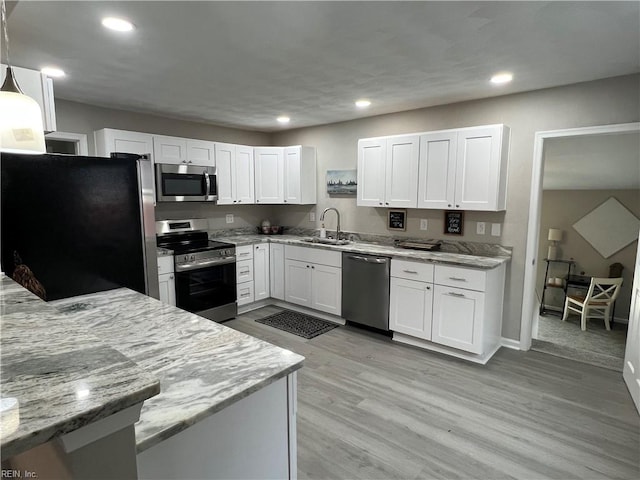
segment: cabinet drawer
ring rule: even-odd
[[[236,249],[236,255],[237,261],[247,260],[249,259],[253,259],[253,245],[246,245],[244,246],[237,246]]]
[[[341,252],[315,248],[300,247],[293,245],[285,245],[285,258],[288,259],[341,268],[342,266],[342,254]]]
[[[428,263],[391,259],[391,276],[394,277],[431,283],[433,283],[434,275],[434,265],[429,263]]]
[[[236,283],[238,284],[254,280],[253,269],[254,267],[252,258],[249,260],[236,261]]]
[[[174,257],[169,255],[165,256],[157,257],[158,274],[163,274],[170,273],[174,272]]]
[[[254,302],[254,285],[253,281],[237,284],[237,305],[240,306]]]
[[[479,291],[484,291],[486,283],[486,271],[466,268],[435,265],[434,284],[449,286]]]

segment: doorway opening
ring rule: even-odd
[[[614,252],[597,250],[598,244],[574,226],[584,218],[591,223],[590,213],[608,200],[621,204],[634,217],[640,217],[640,190],[637,160],[640,154],[640,123],[634,123],[543,132],[536,133],[525,274],[525,294],[521,327],[521,349],[530,348],[616,370],[622,370],[626,335],[626,323],[628,318],[637,244],[637,231],[634,240]],[[562,321],[566,295],[584,295],[592,277],[610,277],[613,264],[623,264],[623,286],[616,302],[613,326],[611,332],[605,329],[603,320],[589,320],[586,331],[581,330],[580,317],[573,315]],[[600,231],[605,237],[616,232]]]
[[[88,155],[87,134],[78,134],[66,132],[52,132],[45,135],[45,141],[47,153],[86,156]]]

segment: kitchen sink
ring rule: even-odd
[[[345,245],[351,242],[348,240],[339,240],[330,238],[310,237],[300,239],[304,242],[311,243],[325,244],[330,245]]]

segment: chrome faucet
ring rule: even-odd
[[[340,240],[340,215],[339,211],[335,208],[333,207],[329,207],[324,210],[321,215],[320,220],[322,222],[324,222],[325,215],[328,211],[332,210],[336,212],[337,218],[336,239],[336,240]]]

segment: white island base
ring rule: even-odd
[[[266,478],[297,479],[296,444],[296,372],[261,389],[165,440],[137,454],[138,474],[139,479],[261,479]]]

